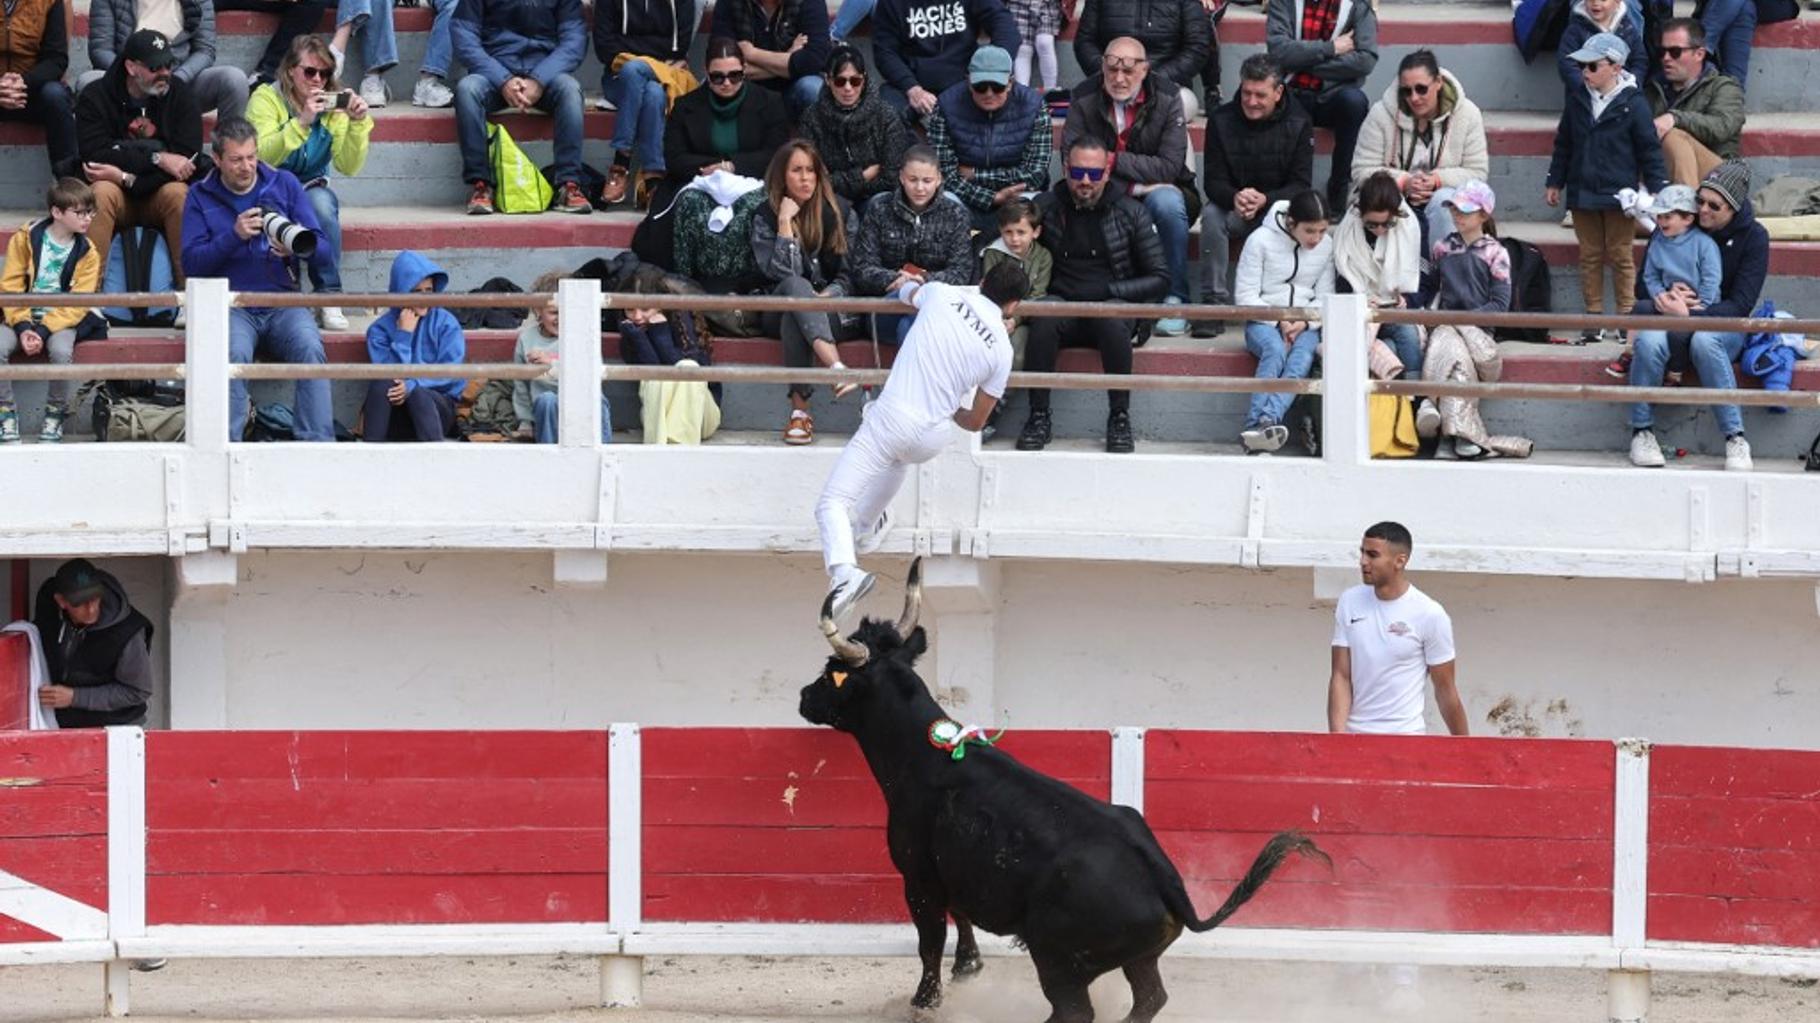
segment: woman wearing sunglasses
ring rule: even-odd
[[[747,80],[745,63],[735,40],[721,37],[710,40],[707,51],[706,78],[702,85],[676,102],[665,125],[663,150],[667,177],[650,203],[652,210],[664,210],[675,193],[695,178],[723,169],[750,178],[762,178],[773,154],[790,136],[790,118],[785,100],[769,90],[751,87]]]
[[[336,63],[328,44],[317,35],[298,36],[281,62],[276,79],[254,90],[245,115],[258,133],[258,156],[263,162],[296,175],[318,219],[325,243],[307,263],[311,284],[318,293],[340,293],[343,289],[338,265],[342,249],[338,199],[328,183],[332,172],[352,177],[364,169],[373,123],[367,104],[358,93],[343,90],[336,78]],[[326,330],[347,330],[349,323],[339,307],[322,307],[318,311],[320,325]]]
[[[897,182],[904,154],[913,141],[901,117],[886,105],[859,50],[840,42],[833,49],[825,74],[825,89],[797,124],[799,135],[811,142],[825,163],[833,191],[862,213],[873,198],[890,193]]]
[[[1353,211],[1333,230],[1337,292],[1362,294],[1376,308],[1404,308],[1419,285],[1421,261],[1421,231],[1400,190],[1396,177],[1387,171],[1371,175],[1359,186]],[[1403,379],[1419,378],[1424,355],[1418,330],[1410,324],[1374,324],[1375,339],[1368,362],[1375,377],[1386,378],[1396,375],[1387,371],[1400,363]]]
[[[1488,146],[1483,114],[1454,75],[1440,67],[1433,52],[1425,49],[1408,54],[1399,64],[1397,80],[1371,109],[1361,129],[1353,161],[1353,189],[1378,173],[1391,174],[1411,210],[1417,214],[1421,254],[1453,228],[1442,203],[1446,195],[1469,180],[1485,180],[1489,175]],[[1425,288],[1423,298],[1433,292]]]

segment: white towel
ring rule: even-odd
[[[32,623],[24,620],[11,623],[0,629],[0,632],[17,632],[27,636],[31,650],[27,696],[29,703],[27,720],[29,730],[55,730],[59,727],[54,712],[42,707],[38,699],[38,691],[49,683],[47,663],[44,656],[41,637],[38,628]]]

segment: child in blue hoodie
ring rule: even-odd
[[[457,403],[466,385],[464,379],[398,379],[370,381],[364,408],[364,441],[439,441],[453,437]],[[369,360],[375,364],[457,364],[466,361],[465,337],[458,321],[448,309],[409,306],[389,309],[367,329]],[[394,257],[388,290],[394,294],[442,292],[447,287],[447,273],[422,254],[407,249]]]

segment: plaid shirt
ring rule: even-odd
[[[1047,187],[1054,144],[1052,117],[1047,104],[1039,104],[1032,118],[1029,134],[1016,166],[996,167],[977,167],[971,179],[961,177],[958,171],[959,161],[946,117],[938,113],[927,121],[928,142],[936,150],[944,187],[955,194],[970,209],[985,212],[994,209],[993,200],[996,192],[1012,183],[1023,183],[1028,191],[1040,191]]]
[[[1302,14],[1300,38],[1304,40],[1326,40],[1331,38],[1337,25],[1339,0],[1307,0]],[[1324,83],[1318,76],[1307,72],[1301,72],[1291,76],[1290,83],[1291,87],[1319,91]]]

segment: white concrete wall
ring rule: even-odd
[[[172,709],[177,726],[212,718],[235,728],[355,728],[600,727],[615,719],[657,724],[795,724],[796,690],[818,672],[827,651],[813,624],[823,584],[818,564],[804,556],[614,554],[604,589],[556,587],[549,554],[306,553],[243,554],[237,585],[226,601],[225,706],[216,708],[206,680],[175,679]],[[936,659],[924,676],[969,689],[961,717],[1022,727],[1172,726],[1288,730],[1322,728],[1332,610],[1314,596],[1312,572],[1013,561],[1000,566],[990,627],[979,640],[975,617],[928,609]],[[1701,584],[1418,573],[1418,583],[1448,606],[1456,622],[1461,683],[1477,732],[1597,736],[1644,735],[1660,741],[1814,748],[1820,698],[1810,681],[1820,648],[1811,583],[1761,580]],[[866,609],[895,618],[904,562],[895,561]]]

